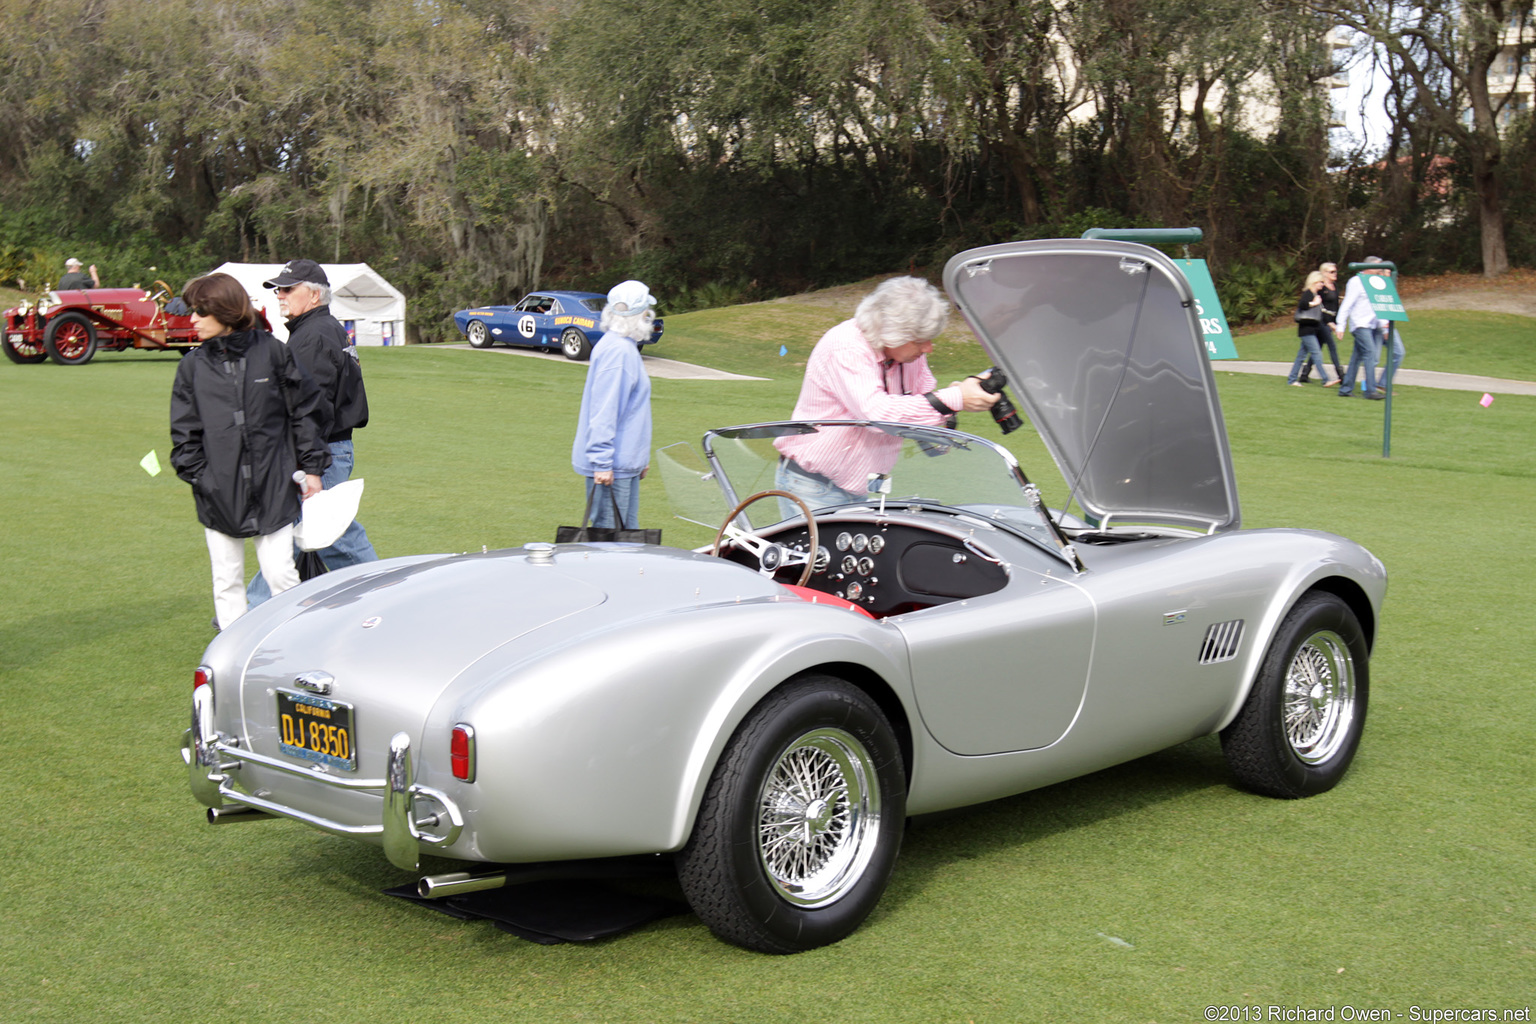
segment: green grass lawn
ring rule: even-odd
[[[1391,571],[1364,742],[1354,768],[1336,791],[1298,803],[1259,798],[1229,787],[1214,737],[1031,794],[911,825],[889,893],[866,925],[842,944],[789,958],[760,957],[720,943],[689,915],[593,945],[542,947],[379,895],[406,880],[378,851],[283,821],[210,828],[188,792],[177,746],[211,611],[207,555],[186,485],[137,465],[151,448],[167,463],[167,404],[175,357],[125,352],[79,367],[0,365],[0,754],[8,821],[0,950],[0,1018],[9,1021],[647,1021],[1178,1022],[1206,1020],[1206,1006],[1388,1009],[1528,1006],[1536,976],[1536,671],[1532,671],[1536,399],[1402,388],[1394,401],[1392,459],[1381,459],[1382,403],[1324,401],[1324,389],[1287,389],[1274,378],[1217,372],[1247,526],[1318,526],[1366,543]],[[567,459],[584,368],[564,361],[425,347],[365,352],[373,424],[358,435],[358,472],[369,485],[362,518],[383,555],[465,550],[545,540],[581,514],[580,487]],[[810,343],[837,311],[767,303],[672,317],[658,353],[770,378],[767,382],[654,381],[655,441],[695,441],[705,427],[788,415]],[[1411,325],[1409,366],[1536,378],[1514,322],[1427,313]],[[706,531],[670,520],[658,479],[644,484],[642,514],[671,544],[701,544]],[[981,349],[955,336],[934,357],[942,381],[983,366]],[[1009,438],[1051,498],[1062,490],[1036,440]],[[1240,339],[1246,358],[1262,355],[1286,339]],[[996,437],[984,416],[963,425]]]

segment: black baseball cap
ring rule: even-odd
[[[329,286],[328,278],[319,264],[311,260],[290,260],[274,278],[263,282],[262,287],[268,289],[293,286],[300,283],[310,283]]]

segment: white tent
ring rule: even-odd
[[[332,289],[331,313],[349,329],[358,345],[397,345],[405,343],[405,325],[406,305],[404,295],[365,263],[321,264]],[[234,277],[246,287],[254,305],[265,313],[277,337],[286,341],[287,330],[274,292],[264,288],[262,283],[277,276],[284,264],[255,264],[230,262],[215,269]]]

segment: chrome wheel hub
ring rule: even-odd
[[[1334,756],[1347,740],[1356,711],[1355,665],[1347,645],[1338,634],[1330,630],[1323,630],[1309,636],[1299,647],[1288,669],[1282,710],[1283,726],[1287,741],[1298,758],[1309,764],[1321,763]]]
[[[771,883],[780,896],[800,907],[825,906],[842,897],[861,879],[877,842],[880,807],[875,765],[861,741],[841,729],[822,729],[801,736],[776,760],[765,781],[759,802],[758,829],[759,858]]]

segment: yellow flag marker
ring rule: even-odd
[[[149,475],[154,476],[159,475],[161,468],[156,452],[152,449],[144,458],[140,460],[140,465]]]

